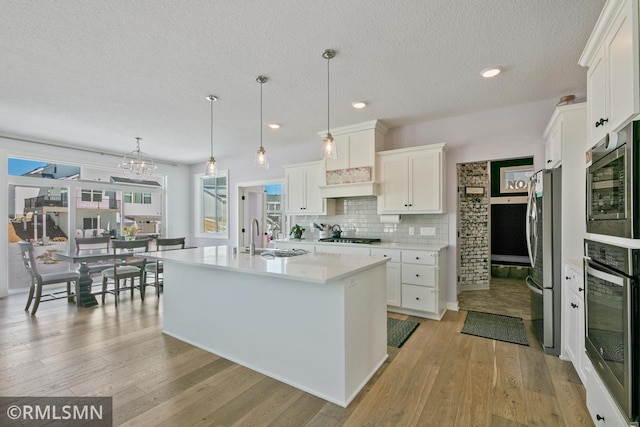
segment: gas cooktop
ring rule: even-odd
[[[333,242],[346,243],[369,244],[376,243],[382,240],[378,238],[372,238],[350,237],[344,237],[336,238],[330,237],[332,238],[323,238],[318,240],[321,242]]]

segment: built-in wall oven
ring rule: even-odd
[[[640,249],[630,249],[585,239],[585,286],[586,330],[585,343],[586,351],[594,367],[623,412],[632,421],[640,420],[640,336],[640,319],[639,312],[640,294],[639,290],[640,268]]]
[[[591,150],[591,163],[587,171],[587,232],[592,233],[636,239],[640,237],[640,222],[637,217],[640,200],[639,183],[640,151],[638,147],[638,139],[640,122],[632,122],[618,132],[610,133]]]

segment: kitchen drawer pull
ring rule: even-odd
[[[571,305],[571,307],[575,309],[576,308],[578,308],[578,305],[574,303],[569,304]]]
[[[419,300],[419,297],[416,297],[416,300]]]
[[[572,278],[569,276],[565,276],[566,281],[567,280],[570,280]]]
[[[601,118],[600,120],[595,123],[595,127],[598,127],[604,125],[605,122],[608,122],[608,117],[607,119]]]
[[[582,286],[581,288],[580,286],[578,289],[579,292],[582,292],[583,290]]]
[[[421,275],[417,274],[414,276],[418,277]]]
[[[598,415],[600,414],[596,414],[596,419],[599,421],[604,421],[605,419],[605,417],[603,416]]]
[[[416,260],[419,260],[420,258],[421,257],[416,257]]]

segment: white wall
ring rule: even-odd
[[[121,174],[116,165],[121,161],[121,157],[94,153],[48,145],[15,140],[0,137],[0,188],[6,189],[0,192],[0,217],[8,218],[8,207],[7,192],[8,172],[7,161],[8,157],[16,157],[67,164],[86,165],[112,169],[115,176]],[[166,192],[167,196],[165,201],[166,223],[170,225],[170,236],[191,236],[190,198],[189,191],[184,190],[192,187],[188,166],[175,166],[159,162],[157,171],[158,175],[166,175]],[[0,231],[0,265],[6,265],[8,254],[8,228],[3,226]],[[8,277],[6,268],[0,268],[0,297],[8,295]],[[188,240],[188,244],[194,244]]]

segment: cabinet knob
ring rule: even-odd
[[[409,204],[404,204],[405,207],[409,206],[407,205]]]
[[[548,159],[546,163],[552,163],[552,161],[550,158],[549,161]]]
[[[580,286],[578,289],[579,292],[582,292],[583,290],[582,286],[581,288]]]
[[[410,202],[409,206],[411,207],[412,205]]]
[[[416,260],[419,260],[420,258],[421,257],[416,257]]]
[[[565,276],[566,281],[567,280],[570,280],[572,278],[569,276]]]
[[[571,307],[575,309],[578,308],[578,305],[574,303],[569,304],[571,305]]]
[[[416,277],[419,277],[419,274],[416,274]]]
[[[608,122],[608,117],[607,119],[601,118],[600,120],[595,123],[595,127],[603,126],[605,122]]]
[[[598,414],[596,414],[596,419],[599,421],[604,421],[605,419],[605,417],[601,416]]]
[[[416,297],[416,300],[419,300],[419,297]]]

